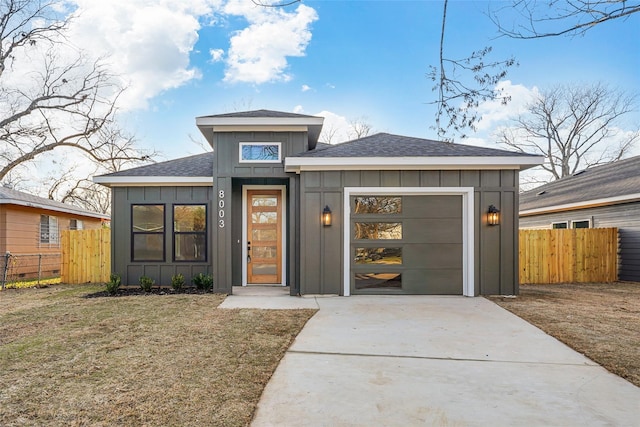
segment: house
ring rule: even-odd
[[[292,294],[451,294],[472,296],[482,294],[514,294],[518,292],[517,248],[519,171],[542,163],[539,156],[382,133],[337,145],[318,144],[324,118],[266,110],[254,111],[196,117],[196,124],[213,149],[213,153],[207,153],[96,177],[94,181],[112,188],[112,270],[122,277],[123,284],[137,284],[140,276],[148,275],[161,284],[169,284],[173,274],[182,273],[187,280],[200,272],[214,275],[214,291],[231,294],[234,286],[262,284],[289,286]],[[498,225],[489,225],[489,210]]]
[[[22,277],[26,278],[37,277],[39,266],[38,256],[43,255],[45,262],[40,261],[40,272],[42,276],[55,276],[60,274],[60,230],[70,230],[100,228],[104,222],[109,220],[110,216],[85,210],[72,205],[62,203],[4,187],[0,187],[0,253],[4,255],[8,252],[16,257],[10,272],[13,277]]]
[[[520,228],[594,228],[617,227],[619,235],[619,251],[618,276],[620,280],[633,281],[640,281],[640,156],[630,158],[587,169],[520,194]]]

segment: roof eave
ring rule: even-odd
[[[5,205],[13,205],[36,208],[49,211],[65,213],[77,216],[89,217],[107,220],[111,219],[110,215],[102,214],[97,212],[93,212],[76,209],[72,206],[68,207],[63,207],[53,206],[42,203],[33,202],[16,199],[0,199],[0,204]]]
[[[94,177],[93,182],[109,187],[123,187],[146,186],[213,186],[213,176],[189,177],[163,176],[112,176],[104,175]]]
[[[239,127],[254,128],[263,128],[267,130],[271,127],[301,126],[305,128],[309,135],[309,149],[315,148],[324,122],[324,117],[309,116],[297,117],[229,117],[203,116],[201,117],[196,117],[196,124],[211,146],[212,145],[214,132],[224,128],[235,129]]]
[[[543,158],[537,156],[525,157],[511,157],[443,156],[436,157],[432,156],[426,157],[291,157],[285,158],[285,172],[317,171],[330,170],[445,170],[502,169],[523,170],[543,164]]]
[[[640,193],[631,194],[611,197],[577,202],[558,205],[554,205],[524,210],[519,212],[519,216],[523,217],[550,213],[577,210],[618,204],[635,202],[640,201]]]

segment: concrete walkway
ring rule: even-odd
[[[235,307],[267,304],[266,298],[274,298],[267,308],[278,308],[275,300],[282,298],[284,308],[319,306],[320,310],[307,324],[284,357],[266,388],[259,403],[252,426],[640,426],[640,389],[613,374],[524,321],[483,298],[403,296],[365,296],[322,298],[306,298],[265,296],[259,304],[253,295],[233,295],[222,306]]]

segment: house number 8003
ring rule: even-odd
[[[220,218],[218,222],[219,228],[223,228],[225,227],[225,223],[224,219],[225,213],[224,209],[225,203],[224,201],[225,191],[220,189],[218,195],[220,200],[219,200],[218,204],[219,208],[218,214],[219,218]]]

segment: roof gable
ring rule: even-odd
[[[621,203],[640,199],[640,156],[586,169],[568,177],[563,178],[522,193],[520,197],[520,214],[575,209],[589,206]]]

